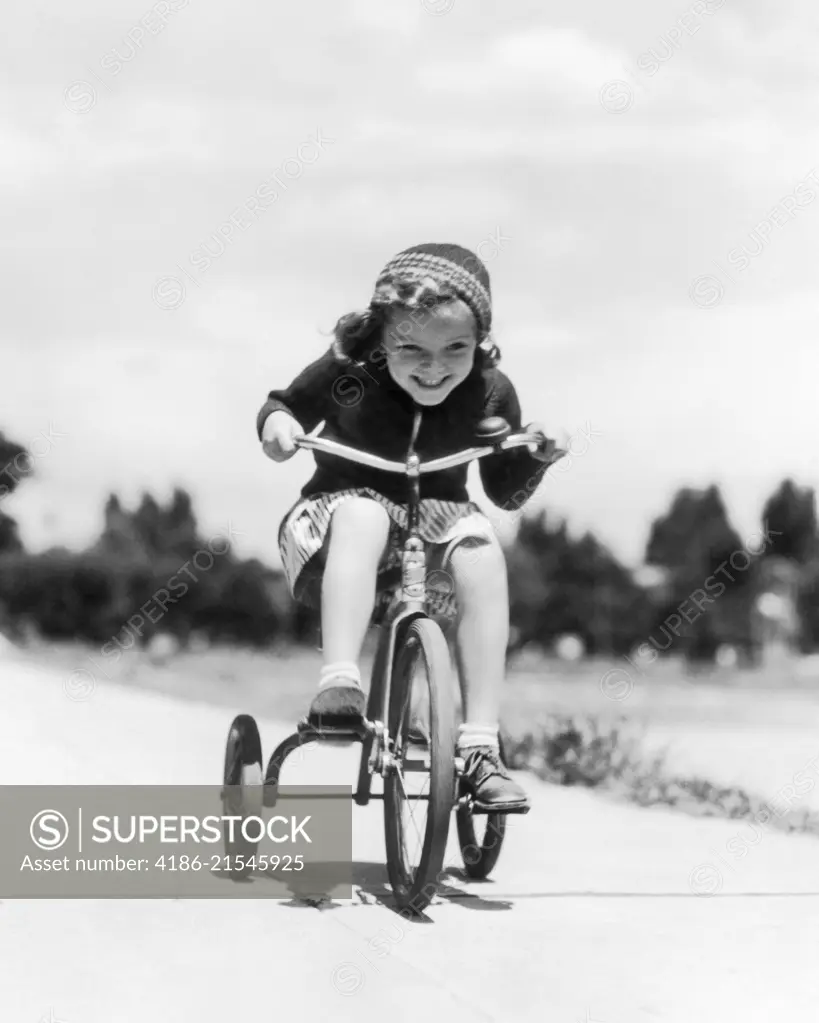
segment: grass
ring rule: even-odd
[[[639,737],[626,721],[616,724],[603,724],[595,717],[548,714],[537,721],[536,725],[522,735],[505,733],[503,739],[508,764],[515,770],[529,770],[544,781],[563,786],[599,787],[622,780],[641,771],[641,751]]]
[[[512,769],[529,771],[551,784],[599,789],[642,806],[664,805],[691,814],[769,823],[780,831],[819,834],[819,814],[808,809],[785,811],[737,786],[719,786],[702,777],[681,777],[668,768],[664,753],[645,756],[639,730],[625,719],[613,724],[588,715],[549,714],[523,735],[504,734],[504,743],[508,764]]]
[[[751,674],[719,670],[706,677],[690,677],[674,661],[656,666],[650,674],[631,671],[636,685],[626,701],[613,701],[602,694],[600,682],[612,663],[581,662],[572,665],[543,658],[511,663],[502,706],[504,740],[510,765],[556,785],[588,787],[643,806],[663,805],[692,814],[756,820],[773,808],[763,799],[752,794],[754,783],[723,785],[703,774],[671,768],[665,751],[646,741],[650,733],[680,735],[684,746],[694,746],[713,729],[734,735],[734,745],[721,751],[721,761],[746,756],[749,778],[766,782],[784,772],[776,762],[762,776],[743,745],[746,734],[761,734],[785,750],[795,734],[819,724],[819,686],[797,673],[784,679],[772,671]],[[166,660],[153,659],[144,652],[124,654],[117,662],[81,645],[43,644],[26,652],[32,659],[68,673],[76,667],[91,671],[101,684],[118,684],[223,706],[230,713],[242,710],[257,716],[295,722],[304,714],[317,680],[320,656],[316,650],[300,648],[261,652],[224,648],[180,653]],[[771,824],[784,830],[819,834],[819,815],[806,808],[771,817]],[[373,650],[370,645],[362,659],[362,674],[368,678]]]

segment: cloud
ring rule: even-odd
[[[22,438],[49,415],[73,434],[30,497],[65,515],[65,536],[93,533],[106,489],[190,480],[203,521],[242,509],[257,549],[274,545],[275,525],[312,469],[309,455],[273,467],[257,449],[252,421],[267,389],[285,384],[323,349],[337,316],[366,302],[381,262],[406,244],[443,237],[474,247],[498,228],[511,240],[490,266],[504,367],[519,388],[526,414],[569,428],[591,419],[606,439],[543,497],[635,553],[645,523],[683,479],[725,481],[735,514],[748,514],[781,467],[810,478],[817,414],[810,394],[813,248],[819,203],[800,211],[726,291],[719,309],[697,309],[688,294],[693,278],[710,272],[814,165],[813,104],[818,15],[801,0],[722,8],[653,75],[635,79],[633,107],[615,117],[600,104],[601,85],[622,75],[686,13],[642,0],[626,7],[596,3],[547,11],[535,0],[520,0],[499,19],[491,4],[456,5],[445,17],[431,17],[417,0],[392,6],[371,0],[276,7],[251,2],[240,17],[209,0],[188,4],[114,76],[100,64],[149,8],[115,11],[100,0],[82,0],[70,10],[10,9],[0,74],[10,86],[0,104],[0,180],[9,198],[0,263],[5,286],[0,325],[24,385],[5,394],[1,427]],[[189,258],[317,127],[337,141],[196,278],[179,309],[161,310],[150,298],[157,278],[193,269]],[[81,115],[66,107],[65,90],[98,74],[94,108]]]
[[[484,54],[467,60],[437,61],[419,69],[418,81],[426,90],[484,98],[488,95],[506,100],[513,96],[533,98],[532,91],[537,89],[541,96],[548,96],[571,102],[585,102],[591,89],[611,76],[621,58],[616,49],[595,41],[578,29],[541,27],[532,31],[509,34],[487,45]]]

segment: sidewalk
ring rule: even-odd
[[[482,885],[452,878],[421,922],[408,923],[375,897],[386,887],[382,806],[352,807],[357,887],[354,900],[317,908],[258,900],[168,901],[7,901],[0,905],[1,1019],[35,1023],[53,1007],[55,1018],[70,1023],[210,1022],[232,1017],[269,1019],[291,1010],[304,1020],[411,1020],[446,1017],[451,1023],[486,1020],[711,1023],[814,1019],[818,993],[813,951],[819,942],[819,841],[810,837],[765,833],[740,859],[731,840],[754,835],[742,822],[691,818],[671,811],[620,805],[592,792],[546,786],[528,775],[518,775],[533,798],[532,812],[512,821],[494,878]],[[103,685],[84,702],[68,699],[61,678],[28,665],[6,663],[0,693],[7,734],[0,748],[0,780],[4,783],[220,783],[225,740],[234,711]],[[359,748],[316,747],[289,761],[281,779],[288,784],[355,781]],[[265,757],[292,727],[287,723],[262,720]],[[453,823],[446,864],[460,864]]]

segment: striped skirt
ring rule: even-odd
[[[370,488],[355,488],[299,499],[281,522],[278,539],[285,575],[292,595],[299,603],[321,609],[321,582],[326,555],[325,542],[333,512],[346,498],[363,495],[380,503],[388,513],[391,523],[387,546],[378,569],[376,587],[377,596],[372,618],[373,625],[381,622],[387,610],[400,591],[401,575],[401,538],[407,522],[407,506],[394,503]],[[469,539],[487,542],[494,538],[491,523],[474,502],[450,502],[427,498],[419,504],[418,531],[427,543],[427,614],[445,622],[451,622],[458,616],[453,581],[445,568],[451,552],[457,544]]]

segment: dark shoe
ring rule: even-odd
[[[527,813],[530,808],[528,797],[521,787],[512,779],[502,762],[497,748],[486,746],[466,747],[457,754],[464,759],[465,769],[461,779],[462,789],[471,796],[476,808],[488,812]]]
[[[366,711],[367,697],[360,687],[351,682],[325,687],[316,694],[310,706],[308,714],[308,723],[315,728],[343,728],[348,725],[354,727],[361,724]]]

